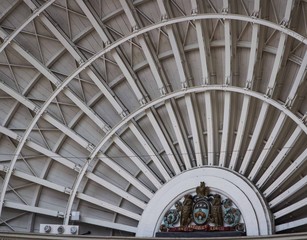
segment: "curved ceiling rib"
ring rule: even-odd
[[[153,198],[165,184],[187,172],[210,166],[227,169],[249,181],[250,185],[262,193],[272,215],[276,233],[306,231],[306,176],[307,144],[306,72],[307,62],[305,17],[307,2],[298,0],[270,1],[253,0],[231,1],[226,0],[184,1],[173,0],[143,1],[122,0],[102,1],[57,1],[26,0],[0,2],[0,169],[1,188],[0,203],[0,230],[38,232],[40,223],[78,224],[83,233],[89,230],[98,235],[117,235],[134,236],[138,231],[138,224]],[[72,211],[80,211],[80,222],[71,222]]]

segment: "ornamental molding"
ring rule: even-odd
[[[186,195],[191,195],[195,194],[195,188],[203,181],[209,188],[212,193],[220,195],[225,199],[230,199],[233,203],[236,209],[239,209],[241,216],[244,221],[244,225],[247,236],[253,236],[270,235],[274,233],[273,220],[272,215],[266,202],[256,187],[246,178],[231,170],[219,167],[204,166],[200,168],[188,170],[178,175],[173,178],[159,189],[148,203],[146,208],[143,213],[138,225],[136,235],[138,237],[153,237],[156,233],[160,231],[161,224],[170,209],[179,201],[185,198]]]

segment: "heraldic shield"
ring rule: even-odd
[[[194,221],[196,225],[203,225],[207,220],[209,216],[210,210],[210,204],[207,199],[206,197],[202,197],[195,200],[197,201],[194,203],[193,210],[193,221]]]

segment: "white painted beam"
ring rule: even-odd
[[[81,216],[80,220],[81,222],[93,225],[100,226],[106,228],[114,229],[116,230],[128,232],[134,233],[138,230],[136,229],[138,228],[130,226],[125,224],[115,223],[107,221],[96,219],[98,218],[93,218],[82,216]]]
[[[152,112],[150,111],[146,111],[148,119],[155,130],[162,145],[165,150],[167,156],[169,160],[176,175],[180,173],[181,172],[177,162],[171,149],[159,125]]]
[[[295,99],[297,92],[301,83],[304,79],[306,75],[307,59],[307,52],[306,52],[303,59],[300,67],[298,71],[292,86],[289,94],[286,101],[286,106],[290,108],[293,104],[293,100]]]
[[[117,51],[113,51],[111,52],[114,59],[123,73],[126,79],[136,96],[141,105],[145,104],[146,100],[145,100],[136,83],[134,79],[130,73],[121,57],[115,52]]]
[[[72,130],[47,113],[45,113],[41,115],[41,117],[51,124],[56,127],[64,133],[69,136],[86,149],[90,144],[90,143],[77,134]],[[40,111],[40,107],[37,106],[29,100],[15,91],[4,84],[5,83],[0,82],[1,89],[18,101],[36,113]]]
[[[244,95],[241,113],[237,133],[233,150],[230,162],[229,169],[234,169],[236,168],[244,135],[245,130],[248,118],[250,102],[251,98],[247,95]],[[254,80],[255,70],[255,66],[257,58],[259,46],[259,39],[260,25],[254,23],[252,26],[252,33],[249,60],[248,68],[247,72],[246,89],[252,89],[253,84]],[[259,14],[260,6],[260,0],[256,0],[254,3],[254,9],[253,11],[256,16]]]
[[[118,114],[122,116],[124,114],[125,114],[123,109],[122,108],[116,100],[114,96],[110,91],[110,90],[106,88],[106,87],[96,75],[94,72],[89,69],[87,69],[86,72],[88,75],[93,81],[111,104],[114,107]]]
[[[64,186],[62,186],[58,184],[56,184],[44,179],[32,175],[16,170],[13,171],[13,176],[29,181],[54,190],[60,192],[64,193],[66,192],[68,188]]]
[[[270,178],[270,177],[276,170],[280,165],[294,145],[297,140],[302,133],[302,129],[298,126],[297,127],[288,140],[282,148],[281,150],[264,173],[261,177],[256,184],[258,186],[257,187],[261,188]]]
[[[54,217],[58,217],[64,214],[61,212],[44,208],[36,207],[28,205],[16,203],[8,201],[5,201],[3,205],[4,207],[11,208],[18,210],[35,213],[45,215]]]
[[[273,217],[274,215],[275,219],[277,219],[284,216],[301,208],[305,206],[306,206],[307,202],[307,198],[304,198],[299,201],[294,203],[289,206],[282,209],[281,210],[274,213],[273,212]]]
[[[6,84],[1,81],[0,82],[0,89],[5,92],[13,98],[15,99],[31,110],[34,111],[36,110],[38,106],[33,103],[27,99],[27,98],[20,94],[10,87],[6,85]]]
[[[248,177],[251,181],[253,181],[259,171],[263,165],[263,164],[266,159],[279,135],[286,120],[286,116],[285,114],[281,112],[278,119],[275,124],[273,129],[263,149],[255,164]]]
[[[245,130],[248,118],[249,109],[250,103],[250,96],[244,95],[244,97],[241,112],[238,128],[236,137],[233,150],[230,161],[229,168],[233,170],[235,169],[237,165],[240,152],[244,135]]]
[[[256,145],[259,139],[260,134],[264,124],[267,113],[269,106],[270,105],[265,102],[263,102],[262,105],[257,121],[253,134],[246,153],[243,160],[241,165],[239,171],[241,174],[245,174],[245,173],[253,155]]]
[[[40,19],[62,44],[69,52],[74,58],[78,62],[81,64],[86,60],[76,50],[69,38],[62,33],[58,29],[44,14],[40,15]],[[28,61],[35,67],[54,84],[57,86],[61,84],[61,81],[50,72],[46,67],[27,52],[20,47],[16,44],[14,48],[17,51]],[[74,94],[68,89],[64,89],[63,92],[66,95],[78,106],[102,129],[108,129],[107,124],[100,118],[90,109]],[[97,85],[118,112],[122,113],[123,111],[111,94],[107,92],[105,88],[98,79],[96,75],[89,69],[86,70],[87,73]],[[30,1],[25,1],[31,9],[33,10],[37,7]]]
[[[149,48],[143,35],[139,35],[138,38],[139,43],[142,49],[148,63],[153,75],[161,94],[164,95],[166,92],[166,90],[160,75],[159,71],[152,54]],[[124,0],[120,0],[120,2],[134,31],[137,31],[139,27],[140,23],[138,23],[136,18],[135,18],[132,10],[131,7],[128,2]]]
[[[74,45],[67,36],[58,29],[46,16],[42,15],[41,14],[40,19],[46,26],[51,31],[67,50],[74,58],[79,64],[81,64],[85,61],[86,61],[85,57],[81,55],[81,53],[77,51],[75,46]],[[92,70],[88,68],[86,72],[89,76],[103,93],[108,100],[119,114],[123,114],[123,110],[113,96],[109,89],[108,90],[97,76]],[[30,1],[26,2],[30,8],[34,9],[35,5]],[[69,93],[69,91],[67,91],[68,97],[73,97],[73,94]],[[99,122],[101,121],[100,119]]]
[[[307,149],[305,149],[305,151],[301,153],[299,157],[280,175],[263,193],[265,197],[268,197],[270,195],[280,187],[288,178],[294,174],[297,169],[306,161],[307,157]]]
[[[117,173],[127,181],[134,186],[146,196],[150,199],[153,195],[153,193],[136,178],[129,173],[129,172],[113,161],[108,157],[102,153],[99,153],[97,157],[103,162]]]
[[[189,120],[192,134],[193,138],[194,149],[195,153],[196,161],[198,167],[203,166],[202,157],[202,152],[200,144],[199,133],[195,116],[195,112],[192,100],[191,95],[185,95],[185,100],[188,112]]]
[[[224,95],[224,101],[223,122],[223,126],[222,133],[220,150],[219,155],[220,156],[219,160],[219,164],[220,166],[224,166],[225,165],[228,147],[228,143],[230,128],[231,105],[232,103],[231,96],[229,92],[225,92]],[[224,63],[225,68],[224,83],[227,87],[227,85],[232,85],[232,45],[231,28],[231,24],[230,20],[225,20],[224,23],[225,46],[225,65]],[[224,0],[223,3],[223,8],[224,12],[228,13],[229,9],[229,4],[228,0]]]
[[[133,196],[124,190],[112,184],[105,180],[90,172],[87,172],[86,175],[88,178],[104,187],[130,202],[142,209],[145,209],[146,207],[146,203],[139,199]]]
[[[293,228],[305,225],[307,224],[307,218],[304,218],[290,222],[284,223],[285,224],[276,225],[275,230],[277,232],[279,232]]]
[[[78,143],[84,148],[85,148],[86,150],[90,143],[84,139],[84,138],[79,135],[74,131],[63,124],[54,118],[50,115],[48,114],[44,114],[43,118],[58,129],[64,133],[72,139]]]
[[[141,216],[138,214],[132,212],[120,207],[116,206],[104,201],[98,199],[82,193],[78,193],[76,197],[82,200],[86,201],[90,203],[106,209],[111,211],[122,215],[135,220],[140,220]]]
[[[305,176],[297,182],[292,185],[291,187],[286,190],[269,202],[270,209],[271,208],[273,208],[279,204],[282,203],[288,198],[292,196],[299,191],[304,187],[307,185],[307,176]]]
[[[141,145],[143,146],[147,153],[150,157],[166,181],[170,180],[170,176],[169,175],[162,164],[146,141],[142,135],[138,130],[133,123],[130,123],[129,126],[130,129],[137,138]]]
[[[254,24],[253,23],[252,28],[251,48],[250,52],[248,69],[247,74],[246,88],[251,89],[254,81],[255,67],[258,51],[259,41],[259,37],[260,25],[256,24]],[[254,11],[258,12],[260,10],[258,8],[258,11],[256,10]]]
[[[283,57],[285,51],[285,47],[287,38],[287,35],[283,33],[280,33],[280,38],[279,42],[275,59],[271,73],[271,74],[268,85],[266,94],[268,97],[272,97],[273,91],[274,91],[277,79],[277,74],[280,68]]]
[[[197,40],[199,47],[199,52],[201,64],[201,69],[203,82],[203,85],[209,84],[210,83],[210,79],[206,55],[207,57],[206,51],[206,47],[204,42],[206,37],[203,32],[202,26],[202,22],[200,20],[195,22],[196,31],[197,35]]]
[[[146,100],[145,101],[144,97],[136,84],[135,80],[129,71],[123,60],[119,55],[116,50],[112,50],[111,53],[114,59],[123,73],[126,79],[136,96],[141,105],[145,104]],[[111,41],[110,40],[93,14],[82,0],[76,0],[76,1],[91,23],[99,35],[100,37],[106,45],[109,45]]]
[[[11,42],[18,34],[19,33],[32,21],[50,6],[55,0],[51,0],[49,1],[48,1],[43,5],[39,8],[35,8],[32,14],[27,20],[23,21],[22,25],[20,26],[15,30],[11,34],[11,35],[6,38],[0,46],[0,53],[4,50],[7,45],[11,43]],[[24,0],[26,1],[28,0]]]
[[[166,101],[165,104],[167,110],[173,127],[179,146],[181,154],[182,159],[183,158],[186,169],[187,170],[191,168],[192,166],[191,167],[190,157],[186,147],[185,144],[181,130],[177,118],[173,109],[170,101]]]
[[[25,50],[18,44],[12,41],[11,46],[14,50],[15,50],[24,58],[30,63],[49,80],[57,87],[61,85],[62,81],[57,78],[54,74],[49,71],[49,69],[36,59],[30,53]],[[96,114],[87,106],[86,106],[84,102],[82,101],[73,93],[67,88],[65,88],[64,90],[63,88],[63,93],[69,98],[80,108],[101,128],[104,129],[108,129],[108,125]],[[4,31],[0,29],[0,37],[2,38],[6,36],[6,34]]]
[[[25,145],[31,148],[36,151],[41,153],[49,157],[63,165],[71,169],[75,169],[76,167],[75,163],[74,163],[58,154],[43,147],[35,143],[29,139],[28,138],[25,144]],[[4,134],[9,137],[18,141],[23,137],[16,134],[16,133],[4,127],[0,126],[0,133]]]
[[[188,87],[188,84],[186,74],[184,70],[183,59],[183,58],[181,54],[178,41],[179,41],[179,38],[176,37],[172,26],[167,26],[166,29],[169,39],[174,56],[178,72],[182,88],[184,88]],[[163,0],[158,0],[157,2],[162,17],[161,18],[167,19],[168,17],[167,9]]]
[[[287,36],[286,34],[281,32],[276,55],[271,74],[267,88],[267,90],[266,94],[268,97],[272,97],[275,87],[277,79],[277,75],[279,71],[284,57],[286,46]],[[286,4],[284,17],[283,20],[286,24],[287,25],[289,21],[294,2],[293,0],[289,0]]]
[[[214,165],[215,152],[214,141],[215,136],[214,131],[214,126],[213,111],[212,98],[211,93],[207,92],[204,93],[206,113],[207,131],[207,135],[208,155],[208,165]]]
[[[115,136],[114,135],[113,140],[127,156],[127,157],[131,159],[132,161],[145,175],[154,185],[156,187],[159,189],[161,187],[161,183],[145,163],[137,156],[136,155],[127,145],[127,144],[122,141],[119,137]]]

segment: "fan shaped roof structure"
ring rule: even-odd
[[[115,236],[141,236],[143,223],[148,220],[148,212],[154,211],[154,203],[167,206],[168,187],[187,176],[192,179],[195,173],[200,180],[204,173],[221,178],[218,174],[225,171],[245,181],[237,186],[244,194],[246,182],[257,193],[272,222],[271,234],[307,231],[306,166],[307,154],[307,88],[306,84],[307,2],[302,0],[133,0],[48,0],[1,0],[0,5],[0,200],[0,232],[38,232],[41,223],[60,224],[78,224],[81,232],[91,231],[94,235]],[[76,212],[80,214],[79,222],[74,222],[70,217]]]

